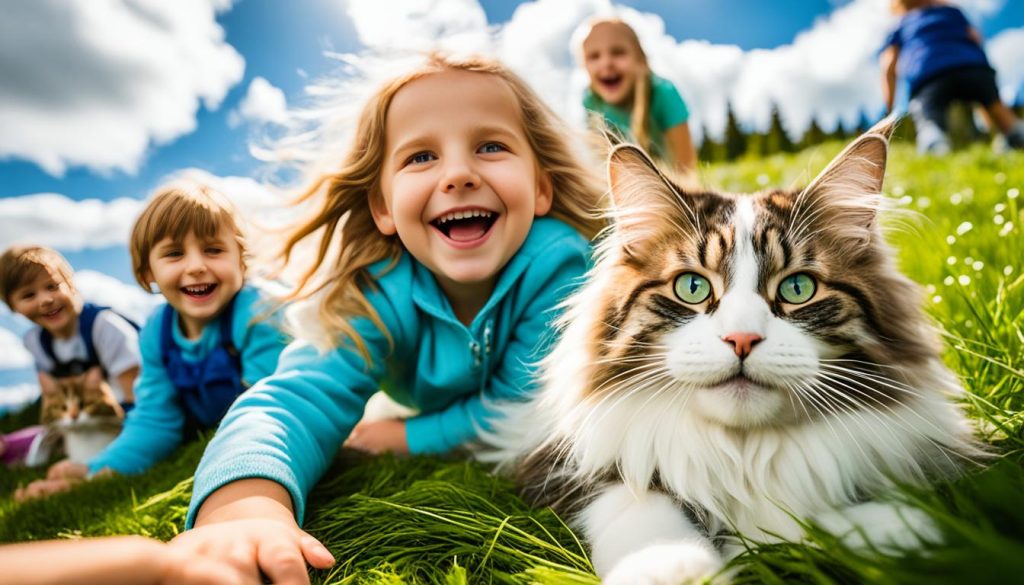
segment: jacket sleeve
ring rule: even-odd
[[[410,452],[418,454],[447,452],[478,437],[481,430],[491,430],[489,420],[500,415],[500,403],[527,400],[538,387],[536,379],[537,364],[549,351],[555,339],[554,322],[560,314],[560,303],[576,289],[588,267],[589,247],[583,239],[575,236],[556,242],[545,251],[546,259],[541,270],[528,269],[521,278],[522,286],[529,286],[531,293],[520,310],[507,344],[482,392],[457,401],[444,410],[424,414],[408,419],[406,423],[406,437]]]
[[[294,341],[284,350],[274,373],[258,382],[232,405],[204,454],[196,473],[186,527],[193,525],[197,511],[209,495],[226,484],[246,478],[262,478],[278,482],[290,493],[297,521],[301,524],[304,517],[306,496],[328,467],[337,450],[361,416],[367,399],[378,388],[389,347],[387,336],[367,319],[356,319],[351,322],[366,344],[371,356],[368,364],[349,342],[325,353],[305,341]],[[394,331],[396,318],[388,303],[379,296],[372,300],[387,330]]]
[[[134,389],[136,400],[135,407],[128,415],[122,431],[115,440],[88,463],[90,476],[107,467],[119,473],[130,474],[142,473],[169,454],[180,444],[184,415],[179,404],[176,391],[169,379],[161,359],[160,336],[162,307],[158,307],[148,319],[139,335],[142,358],[141,370]]]

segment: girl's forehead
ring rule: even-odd
[[[624,25],[605,22],[593,26],[583,42],[585,48],[589,46],[613,44],[620,45],[630,45],[630,37]]]
[[[396,92],[388,108],[385,121],[386,133],[390,136],[396,132],[405,132],[414,128],[444,125],[451,121],[466,121],[467,116],[476,119],[492,119],[507,118],[517,126],[521,126],[520,104],[514,92],[507,82],[499,76],[489,73],[449,70],[428,75],[409,82]]]

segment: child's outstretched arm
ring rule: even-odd
[[[228,562],[256,576],[265,575],[272,583],[289,584],[309,584],[306,563],[316,568],[327,568],[334,564],[333,556],[320,542],[300,529],[294,518],[290,495],[281,485],[266,479],[246,479],[227,484],[208,497],[197,514],[195,528],[176,537],[170,546],[179,554],[196,559],[208,559],[212,562]]]
[[[294,342],[282,353],[277,371],[240,396],[223,419],[196,472],[193,494],[186,526],[195,529],[179,537],[174,545],[189,546],[210,556],[235,558],[272,575],[302,575],[305,580],[305,563],[322,568],[334,562],[320,544],[298,528],[305,514],[305,496],[326,470],[338,448],[362,414],[367,399],[379,386],[388,347],[387,337],[368,320],[352,320],[371,353],[368,363],[347,345],[325,353],[304,342]],[[389,331],[396,327],[394,312],[384,303],[374,304]]]
[[[71,585],[187,585],[259,584],[259,574],[247,574],[231,563],[203,557],[189,557],[185,549],[178,551],[159,541],[137,536],[36,542],[0,546],[0,565],[3,569],[3,581],[23,585],[50,585],[56,583]]]

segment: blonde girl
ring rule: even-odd
[[[697,157],[688,126],[689,110],[672,82],[653,73],[648,64],[647,57],[633,28],[621,20],[604,18],[591,21],[582,36],[580,59],[588,74],[590,83],[582,102],[587,111],[600,116],[605,123],[626,139],[639,145],[656,157],[671,163],[678,171],[691,172],[696,171]]]
[[[442,453],[473,442],[499,413],[500,403],[523,399],[535,390],[533,365],[548,349],[555,310],[588,268],[589,242],[601,226],[591,214],[603,189],[599,180],[577,160],[566,141],[566,129],[525,83],[498,63],[482,59],[461,60],[434,55],[412,72],[387,83],[365,104],[353,143],[335,172],[320,177],[300,197],[305,201],[324,199],[319,211],[285,242],[283,257],[290,258],[300,245],[312,241],[316,250],[314,266],[300,278],[293,296],[315,307],[316,334],[306,329],[298,334],[327,341],[320,345],[300,338],[285,350],[276,374],[260,382],[235,403],[208,448],[197,471],[188,525],[196,527],[175,541],[200,555],[231,555],[258,576],[258,569],[275,582],[307,583],[304,561],[321,568],[334,562],[321,544],[300,530],[307,493],[324,473],[341,443],[372,452]],[[398,402],[419,411],[407,419],[386,419],[357,426],[369,396],[382,388]]]

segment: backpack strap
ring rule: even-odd
[[[233,363],[240,377],[242,370],[240,353],[234,343],[233,338],[233,325],[235,301],[238,295],[236,294],[229,302],[225,308],[219,319],[219,331],[221,340],[221,344],[232,358]]]
[[[85,344],[88,363],[99,363],[99,359],[95,347],[93,336],[93,328],[97,317],[100,312],[109,308],[86,303],[83,308],[79,316],[79,333]]]
[[[93,337],[93,328],[97,315],[104,310],[111,310],[110,308],[85,302],[78,316],[78,333],[83,340],[86,350],[86,364],[100,364]],[[53,346],[54,341],[53,336],[47,329],[43,328],[40,333],[40,344],[42,349],[54,364],[56,369],[62,363],[56,357]],[[130,320],[126,319],[137,329],[137,325]]]
[[[46,329],[41,327],[40,334],[40,344],[43,351],[55,366],[58,362],[53,349],[53,335]]]
[[[174,345],[173,336],[173,329],[175,312],[169,303],[164,306],[161,322],[160,344],[162,361],[165,368],[168,366],[169,358]]]

